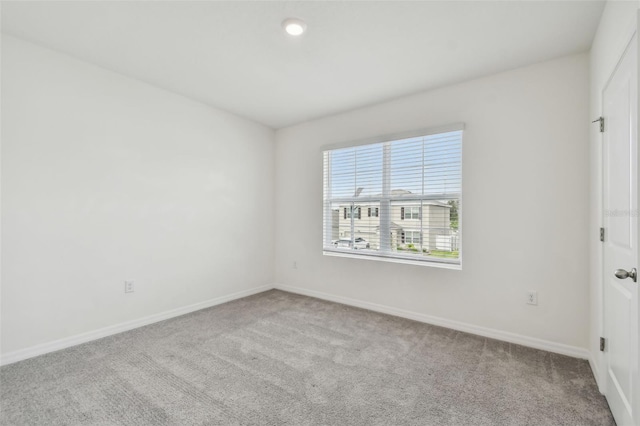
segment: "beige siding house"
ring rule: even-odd
[[[391,240],[393,249],[417,248],[425,252],[438,249],[443,250],[451,249],[450,238],[452,234],[451,225],[451,206],[446,203],[438,201],[393,201],[391,205]],[[363,204],[356,204],[353,208],[354,221],[353,234],[354,239],[362,238],[369,243],[371,249],[378,249],[380,244],[380,203]],[[350,240],[352,236],[351,217],[351,204],[344,204],[333,210],[333,240],[344,239]]]

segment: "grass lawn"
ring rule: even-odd
[[[435,250],[431,250],[430,255],[435,257],[446,258],[458,258],[459,256],[459,251],[447,251]]]

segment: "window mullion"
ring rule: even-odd
[[[355,204],[353,201],[350,205],[350,227],[351,239],[350,237],[351,243],[351,247],[354,248],[355,246],[355,224],[354,220],[355,216]]]
[[[420,253],[424,252],[424,215],[424,198],[423,198],[420,201],[419,215],[420,221],[419,241]],[[425,191],[425,139],[423,136],[421,151],[422,155],[421,172],[421,195],[424,197]]]
[[[354,249],[355,247],[355,217],[356,213],[355,208],[357,202],[356,198],[359,194],[358,193],[357,183],[358,167],[358,149],[355,149],[354,152],[354,192],[352,196],[354,197],[351,203],[350,213],[350,220],[351,242],[351,248]]]
[[[387,142],[383,146],[382,184],[382,198],[380,202],[379,220],[380,226],[380,250],[389,252],[392,248],[391,233],[391,208],[390,204],[391,186],[391,144]]]
[[[338,225],[333,223],[333,219],[331,201],[332,195],[331,186],[332,188],[331,179],[331,152],[326,152],[324,156],[324,192],[325,196],[324,205],[324,236],[325,240],[324,245],[327,246],[331,245],[333,234],[333,228]]]

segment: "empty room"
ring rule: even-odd
[[[549,425],[640,426],[640,361],[638,80],[640,1],[609,0],[395,1],[0,1],[0,425]]]

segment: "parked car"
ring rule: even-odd
[[[366,249],[370,248],[370,243],[364,239],[360,237],[355,239],[353,246],[354,249]],[[341,239],[333,241],[334,247],[345,248],[352,248],[352,240],[348,239]]]

